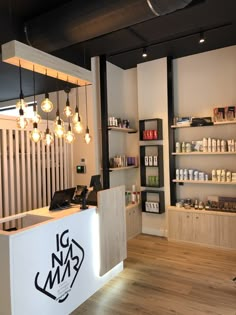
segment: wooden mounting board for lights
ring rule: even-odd
[[[88,70],[56,57],[39,50],[30,46],[24,44],[18,41],[13,40],[9,42],[2,45],[2,61],[19,67],[19,61],[22,68],[32,71],[34,65],[35,72],[43,74],[47,71],[47,75],[51,77],[57,78],[64,81],[67,81],[74,84],[83,85],[92,83],[92,72]]]

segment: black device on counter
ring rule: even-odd
[[[77,185],[76,192],[72,201],[72,203],[76,204],[80,204],[81,205],[81,209],[87,209],[88,207],[86,206],[87,194],[88,191],[87,186],[81,185]]]
[[[93,175],[92,177],[91,175],[90,186],[91,187],[93,187],[93,190],[89,192],[87,199],[87,204],[92,205],[98,206],[97,205],[97,192],[103,189],[102,186],[100,178],[101,178],[101,175]]]
[[[72,187],[74,188],[69,188],[64,190],[56,191],[55,191],[50,204],[49,210],[54,211],[58,210],[62,210],[70,207],[70,203],[71,203],[75,193],[76,187]]]

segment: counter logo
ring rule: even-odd
[[[67,298],[73,286],[82,264],[84,259],[84,249],[73,239],[69,239],[69,230],[66,230],[60,234],[56,234],[56,251],[52,253],[50,258],[51,264],[49,272],[43,273],[37,272],[34,283],[37,290],[60,303],[64,302]]]

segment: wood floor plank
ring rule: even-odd
[[[236,315],[236,282],[232,281],[236,274],[236,251],[211,248],[183,243],[168,241],[163,238],[141,234],[128,242],[128,257],[125,262],[125,267],[124,271],[111,281],[73,312],[72,315],[169,315],[175,314],[182,315]]]

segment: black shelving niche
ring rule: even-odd
[[[142,212],[150,213],[155,214],[161,214],[165,212],[165,206],[164,193],[163,191],[147,190],[143,190],[145,191],[141,191],[141,196]],[[149,207],[150,211],[146,211]],[[156,207],[156,204],[158,204],[158,207]]]
[[[140,148],[140,172],[141,186],[144,187],[155,188],[159,188],[164,186],[163,161],[163,146],[161,145],[141,145]],[[147,160],[147,156],[149,160],[149,158],[152,157],[152,163],[148,163],[148,165],[145,165],[145,157]],[[154,163],[154,159],[155,155],[157,158],[157,163]],[[158,165],[153,165],[156,164]]]
[[[140,141],[148,141],[161,140],[163,139],[162,124],[162,119],[158,118],[153,118],[151,119],[139,120],[139,128],[140,136],[139,134]],[[152,132],[152,136],[149,138],[144,136],[146,131],[150,131]],[[156,134],[156,138],[155,136]]]

